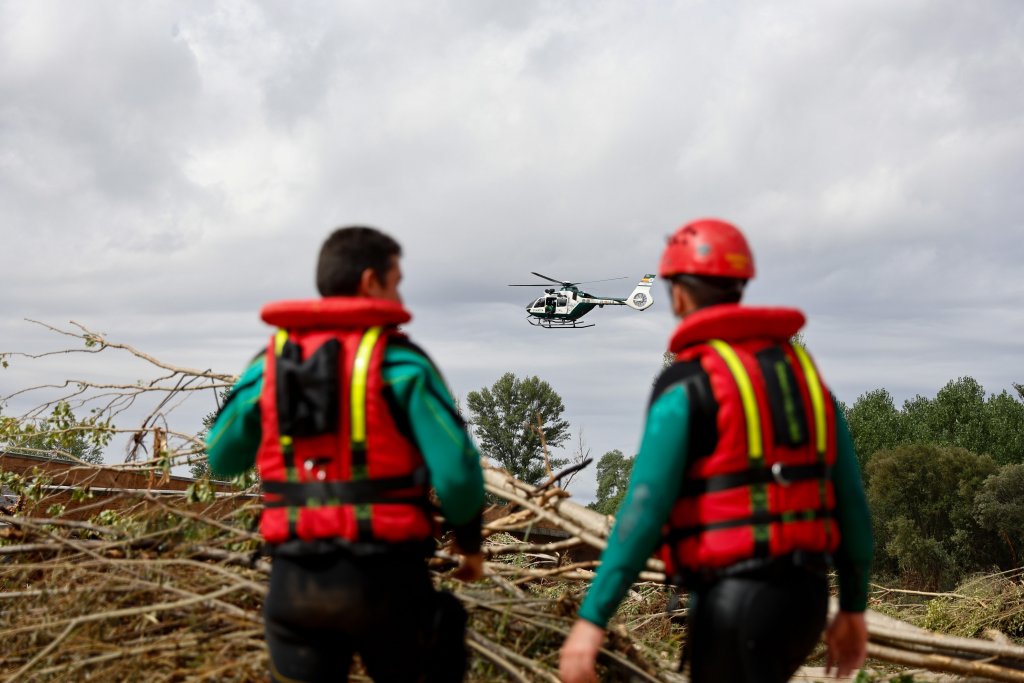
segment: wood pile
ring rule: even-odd
[[[267,664],[259,613],[270,563],[256,553],[260,541],[250,530],[260,505],[250,495],[239,494],[235,504],[200,507],[142,491],[126,491],[117,511],[97,506],[88,520],[46,516],[47,495],[39,496],[0,528],[0,681],[112,680],[116,681],[264,681]],[[449,546],[441,544],[431,562],[438,584],[457,593],[472,615],[467,642],[475,659],[468,680],[556,681],[557,654],[593,571],[593,562],[571,562],[570,549],[583,545],[602,549],[610,529],[610,519],[573,502],[551,479],[548,486],[531,487],[494,468],[485,470],[487,491],[505,502],[503,513],[487,525],[488,578],[476,584],[460,584],[449,575],[455,559]],[[670,591],[664,587],[661,563],[651,560],[613,628],[601,661],[604,680],[645,681],[682,681],[675,671],[685,609],[666,612]],[[868,616],[871,658],[904,666],[1000,681],[1024,681],[1024,648],[1012,643],[945,636],[872,612]],[[566,531],[565,539],[542,543],[530,541],[530,528],[543,523]],[[32,481],[21,481],[30,499]]]
[[[72,354],[120,353],[155,368],[156,378],[119,384],[85,378],[26,388],[0,399],[32,393],[66,392],[46,399],[19,419],[40,421],[63,400],[77,410],[90,408],[94,418],[62,429],[90,434],[124,432],[131,436],[129,453],[120,469],[151,483],[140,490],[94,470],[79,476],[89,465],[78,461],[74,480],[55,482],[52,475],[0,467],[0,681],[264,681],[268,667],[260,614],[270,563],[258,554],[260,540],[252,530],[261,505],[254,490],[229,493],[207,485],[189,485],[181,495],[166,490],[172,469],[202,461],[204,443],[194,434],[170,430],[170,413],[186,396],[223,391],[235,381],[235,376],[171,365],[72,322],[69,329],[41,326],[80,346],[41,353],[0,352],[0,361],[40,361]],[[465,585],[450,576],[455,563],[452,546],[443,539],[430,562],[437,585],[457,593],[471,615],[467,639],[473,658],[467,681],[556,681],[557,655],[595,568],[594,551],[604,549],[612,520],[572,501],[558,485],[569,472],[556,474],[541,486],[531,486],[489,467],[484,475],[489,495],[504,503],[486,515],[487,578]],[[651,559],[616,615],[600,661],[602,681],[683,681],[676,671],[684,630],[685,596],[675,601],[659,562]],[[928,672],[947,672],[973,680],[1024,681],[1024,649],[997,632],[988,639],[955,637],[927,631],[876,612],[868,612],[869,656],[875,661]],[[143,407],[146,416],[138,428],[115,430],[109,423],[128,406]],[[1024,569],[1009,578],[1019,584]],[[351,680],[368,680],[355,671]]]

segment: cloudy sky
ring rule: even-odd
[[[268,333],[255,313],[266,300],[314,296],[312,269],[321,240],[336,225],[364,222],[388,230],[405,245],[403,296],[416,317],[407,331],[432,353],[458,396],[492,383],[505,371],[542,377],[562,395],[575,432],[596,457],[612,448],[636,452],[648,393],[674,322],[659,284],[655,307],[645,312],[609,308],[591,313],[592,329],[546,331],[526,325],[524,305],[534,292],[505,284],[531,281],[530,270],[573,281],[628,276],[593,288],[599,295],[624,296],[642,273],[654,270],[666,236],[685,220],[708,214],[732,219],[748,233],[760,272],[748,291],[750,303],[797,305],[809,315],[806,338],[837,395],[848,403],[872,388],[887,387],[899,401],[917,394],[932,395],[950,379],[969,374],[995,393],[1023,380],[1024,312],[1024,4],[1016,0],[819,0],[706,2],[448,0],[444,2],[0,2],[0,349],[35,352],[62,347],[64,340],[25,322],[25,317],[59,325],[73,319],[176,364],[238,372]],[[41,362],[18,361],[0,375],[0,393],[69,376],[136,378],[136,367],[80,356]],[[176,425],[188,432],[214,404],[212,397],[176,412]],[[589,500],[592,479],[582,478],[577,495]]]

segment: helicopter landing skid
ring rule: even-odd
[[[537,318],[534,316],[528,316],[527,319],[531,325],[548,329],[574,328],[579,329],[596,326],[594,323],[582,324],[577,320],[571,320],[548,318]]]

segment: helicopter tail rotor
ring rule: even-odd
[[[651,291],[651,287],[655,278],[655,274],[646,274],[640,281],[625,301],[626,305],[635,310],[645,310],[655,302]]]

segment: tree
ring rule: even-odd
[[[97,415],[79,420],[67,401],[58,401],[46,418],[21,420],[11,417],[0,417],[0,447],[10,450],[17,450],[71,461],[78,460],[97,465],[104,463],[102,450],[109,442],[112,436],[112,427],[109,422],[101,419]]]
[[[587,507],[603,514],[614,515],[620,506],[627,489],[635,457],[627,458],[620,450],[616,449],[604,454],[598,462],[596,472],[598,488],[596,500]]]
[[[189,469],[193,479],[198,479],[209,478],[211,475],[211,471],[205,448],[202,453],[196,454],[189,463]],[[196,436],[197,439],[204,444],[211,428],[216,420],[219,411],[219,407],[218,410],[206,414],[202,420],[202,428]],[[219,405],[223,405],[229,392],[227,389],[220,393],[219,400]]]
[[[569,423],[561,418],[564,408],[562,399],[549,384],[535,376],[519,380],[512,372],[507,372],[489,388],[469,392],[465,398],[472,417],[471,423],[485,455],[495,460],[512,475],[528,483],[537,484],[547,473],[544,450],[559,447],[569,438]],[[551,459],[550,464],[552,468],[562,466],[567,461]]]
[[[984,451],[989,453],[1001,464],[1024,463],[1024,404],[1005,391],[991,396],[986,400],[985,406],[987,433],[987,442]]]
[[[918,395],[904,402],[902,409],[896,409],[891,396],[884,388],[862,394],[846,413],[859,458],[864,465],[876,451],[913,443],[960,447],[972,452],[990,454],[999,464],[1024,463],[1024,403],[1005,391],[986,398],[984,388],[970,376],[949,381],[932,399]],[[1024,388],[1014,385],[1019,394]]]
[[[676,360],[676,354],[671,351],[664,351],[662,355],[660,367],[658,371],[651,380],[652,387],[656,384],[658,379],[664,371],[673,365]]]
[[[895,406],[892,396],[884,389],[878,389],[861,395],[847,412],[846,416],[853,438],[854,444],[862,469],[874,453],[880,450],[892,449],[907,442],[907,430],[904,416]]]
[[[991,456],[974,454],[961,448],[926,445],[907,445],[876,452],[867,464],[870,483],[867,490],[876,543],[876,563],[880,569],[901,573],[904,578],[924,587],[950,587],[967,573],[1000,564],[1005,558],[1005,547],[994,532],[988,531],[979,524],[975,515],[975,495],[984,481],[999,469]]]
[[[911,432],[911,440],[916,443],[934,443],[960,447],[976,453],[988,452],[987,432],[984,388],[972,377],[962,377],[947,383],[931,400],[919,396],[906,404],[905,411]]]
[[[219,413],[220,408],[227,400],[230,394],[230,389],[222,389],[218,395],[218,410],[206,414],[202,420],[203,427],[195,437],[204,446],[204,450],[191,456],[188,464],[192,478],[198,480],[210,479],[213,473],[210,468],[208,459],[205,449],[205,443],[207,436]],[[244,489],[259,481],[258,469],[254,466],[247,471],[232,477],[228,480],[236,487]]]
[[[1006,545],[1012,566],[1019,566],[1024,552],[1024,475],[1024,464],[1011,464],[1001,468],[999,472],[987,478],[982,485],[975,498],[975,517],[982,528],[997,533]]]

